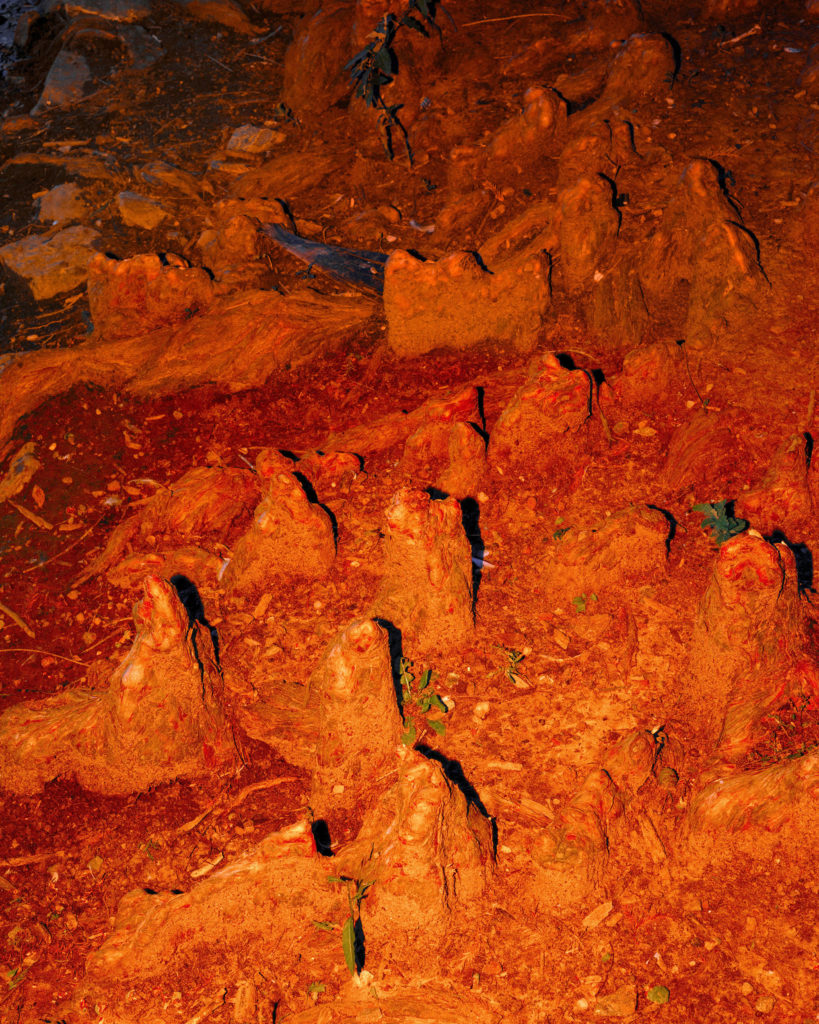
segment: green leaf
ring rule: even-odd
[[[411,720],[407,725],[405,732],[401,735],[401,742],[406,746],[411,746],[415,741],[417,732],[414,724]]]
[[[345,922],[342,931],[342,945],[345,962],[351,974],[356,976],[357,972],[355,949],[355,923],[353,917],[349,916]]]
[[[560,540],[565,534],[569,532],[570,528],[566,527],[564,528],[560,528],[554,531],[553,536],[553,540]]]
[[[440,696],[438,694],[434,694],[430,699],[430,704],[437,708],[445,714],[448,712],[447,706]]]
[[[317,928],[321,930],[328,931],[334,931],[334,926],[331,922],[314,920],[312,923]]]
[[[375,66],[383,73],[390,75],[393,68],[393,63],[391,53],[386,47],[383,47],[375,52],[374,59]]]
[[[310,983],[307,989],[307,993],[310,995],[316,994],[320,994],[326,991],[326,985],[319,981],[314,981]]]
[[[660,985],[653,986],[648,992],[647,995],[648,1000],[657,1004],[664,1004],[670,1001],[670,993],[667,987]]]
[[[429,709],[432,702],[432,697],[428,696],[424,696],[418,703],[419,709],[424,715]]]
[[[402,18],[400,23],[416,31],[425,36],[429,35],[424,25],[420,21],[409,14],[405,14]]]
[[[444,735],[445,733],[446,727],[444,723],[440,721],[436,720],[429,720],[428,718],[427,723],[430,728],[439,735]]]
[[[419,681],[418,688],[419,692],[421,692],[428,687],[429,683],[430,684],[432,673],[431,669],[427,669],[422,674]]]
[[[749,525],[747,521],[728,514],[728,510],[732,505],[727,499],[711,503],[701,503],[693,506],[693,510],[703,513],[703,528],[712,533],[714,541],[718,546],[724,543],[732,537],[744,531]]]

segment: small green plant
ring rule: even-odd
[[[500,671],[508,681],[514,685],[521,685],[525,687],[527,684],[524,676],[518,670],[518,666],[526,659],[526,654],[514,648],[508,648],[501,644],[495,644],[503,653],[507,663],[502,666]]]
[[[421,715],[427,715],[433,707],[445,714],[448,710],[442,698],[430,688],[432,672],[429,668],[425,670],[416,683],[415,676],[412,670],[413,663],[405,658],[401,658],[399,670],[399,681],[401,689],[403,707],[405,711],[409,707],[415,708]],[[405,731],[400,739],[407,746],[411,746],[415,741],[417,733],[414,721],[405,719]],[[445,724],[439,720],[427,717],[426,724],[439,735],[445,735]]]
[[[349,908],[349,914],[342,927],[342,946],[345,962],[351,975],[357,975],[363,960],[360,956],[359,937],[360,905],[366,895],[367,891],[373,883],[360,881],[346,876],[328,876],[328,881],[346,885]],[[313,922],[319,927],[325,922]]]
[[[387,104],[381,90],[393,81],[398,69],[398,62],[393,46],[396,35],[403,27],[429,36],[425,23],[440,31],[435,20],[435,0],[410,0],[406,10],[399,19],[393,12],[387,12],[368,36],[367,45],[344,66],[350,73],[350,79],[356,96],[364,101],[365,105],[379,111],[377,124],[382,143],[390,159],[394,158],[393,134],[396,129],[401,132],[410,164],[413,158],[406,131],[398,115],[402,104]]]
[[[596,593],[591,593],[587,595],[584,593],[576,596],[571,600],[578,614],[585,613],[588,601],[595,602],[598,600]]]
[[[694,505],[693,510],[703,514],[703,521],[702,526],[711,533],[716,544],[720,546],[731,538],[743,532],[749,526],[748,521],[733,516],[733,502],[726,500],[721,501]]]

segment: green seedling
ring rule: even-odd
[[[440,32],[435,20],[435,0],[410,0],[406,10],[400,18],[388,11],[367,38],[369,42],[344,66],[349,72],[355,95],[364,101],[366,106],[379,111],[377,126],[382,143],[390,159],[394,158],[393,135],[396,129],[401,133],[409,161],[412,166],[413,158],[406,130],[398,115],[402,104],[387,104],[381,90],[391,83],[398,71],[398,61],[393,48],[395,37],[402,28],[407,28],[428,36],[427,24]]]
[[[366,895],[367,891],[373,883],[356,880],[346,876],[328,876],[328,881],[346,885],[349,908],[350,912],[342,927],[342,948],[345,962],[351,975],[357,975],[360,967],[357,946],[356,927],[360,919],[360,905]]]
[[[573,598],[572,603],[578,613],[585,613],[588,601],[596,602],[598,599],[596,594],[592,593],[588,595],[584,593]]]
[[[731,538],[743,532],[749,525],[748,521],[734,517],[731,513],[733,509],[733,502],[722,500],[721,501],[694,505],[693,510],[703,514],[703,521],[702,526],[710,532],[716,544],[720,546]]]
[[[504,653],[506,659],[506,663],[500,670],[507,680],[514,685],[526,688],[529,684],[522,673],[518,672],[518,667],[526,657],[525,653],[513,648],[508,648],[500,644],[496,644]]]
[[[558,516],[555,521],[556,528],[553,533],[552,536],[555,541],[561,540],[563,536],[570,531],[571,527],[561,525],[564,521],[563,516]]]
[[[426,669],[416,682],[412,668],[413,662],[403,657],[400,662],[399,677],[404,711],[409,707],[416,709],[420,714],[425,716],[434,708],[446,714],[448,710],[442,698],[431,689],[432,670]],[[411,746],[415,741],[417,734],[414,722],[405,717],[405,731],[400,739],[407,746]],[[425,718],[426,725],[438,735],[445,735],[445,723],[433,718]]]

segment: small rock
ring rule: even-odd
[[[82,55],[62,49],[48,72],[42,93],[31,113],[37,114],[48,108],[68,105],[82,100],[91,77],[91,73],[88,63]]]
[[[637,1001],[637,990],[633,984],[625,984],[613,992],[598,998],[594,1011],[596,1016],[626,1017],[631,1016],[636,1011]]]
[[[97,240],[101,237],[97,231],[89,227],[77,225],[64,229],[50,236],[32,235],[0,248],[0,264],[26,281],[35,300],[47,299],[71,290],[84,282],[88,275],[88,263],[95,253]]]
[[[262,154],[267,152],[276,144],[284,140],[285,136],[283,132],[247,124],[235,129],[230,138],[227,145],[227,151],[255,154]]]
[[[119,192],[116,198],[117,203],[123,223],[129,226],[152,230],[158,227],[168,216],[167,211],[156,201],[131,191]]]
[[[41,222],[49,222],[57,224],[64,224],[74,221],[82,221],[89,210],[83,199],[80,187],[74,181],[56,186],[39,196],[39,210],[38,217]]]
[[[760,1013],[767,1014],[773,1010],[776,1002],[775,998],[771,994],[760,996],[755,1005],[755,1010]]]

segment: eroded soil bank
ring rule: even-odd
[[[816,591],[816,164],[819,18],[816,4],[715,0],[687,4],[586,0],[561,5],[312,3],[90,1],[49,5],[17,26],[17,61],[3,85],[0,160],[3,355],[0,359],[0,1022],[16,1022],[527,1022],[633,1019],[806,1022],[819,1019],[819,901],[815,876],[819,741]],[[390,11],[395,31],[381,66],[382,120],[352,95],[344,63],[382,35],[369,35]]]

